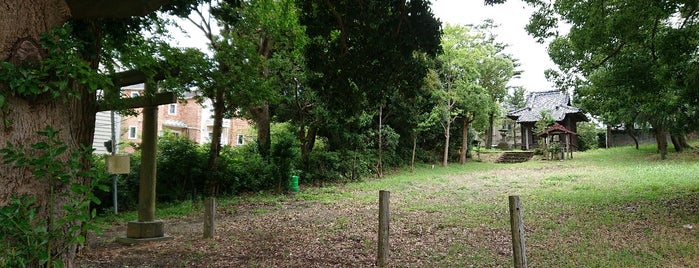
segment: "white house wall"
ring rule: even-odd
[[[95,131],[94,136],[93,143],[92,147],[95,149],[94,154],[108,154],[108,153],[103,143],[111,139],[111,111],[105,111],[96,113]],[[115,128],[117,132],[121,129],[121,117],[117,114],[115,114]],[[116,135],[117,143],[118,144],[120,135]]]

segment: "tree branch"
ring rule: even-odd
[[[396,37],[399,36],[403,22],[405,21],[403,20],[407,20],[406,15],[407,11],[406,10],[406,2],[404,1],[402,1],[401,6],[401,12],[399,22],[396,27],[394,34]]]
[[[109,0],[65,0],[69,7],[71,12],[71,17],[76,19],[93,18],[125,18],[133,16],[144,16],[158,9],[162,6],[171,2],[173,0],[123,0],[119,1]]]
[[[342,18],[335,8],[333,4],[328,0],[324,0],[329,7],[338,24],[338,26],[340,29],[341,39],[340,37],[341,47],[342,49],[341,54],[345,54],[348,50],[347,42],[346,40],[347,36],[345,27]]]
[[[213,47],[214,46],[215,46],[211,27],[210,22],[203,14],[199,8],[193,10],[194,13],[197,14],[201,22],[199,23],[195,21],[191,17],[187,16],[187,20],[189,21],[203,33],[207,38]]]
[[[609,60],[615,56],[618,55],[625,45],[627,43],[623,42],[612,52],[612,53],[608,55],[598,63],[594,65],[594,67],[595,69],[601,66],[607,62]]]

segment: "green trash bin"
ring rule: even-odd
[[[289,185],[289,187],[290,191],[295,193],[299,191],[299,176],[295,175],[292,175],[291,178]]]

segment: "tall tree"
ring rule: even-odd
[[[434,56],[439,49],[440,24],[430,10],[429,1],[419,0],[392,0],[384,1],[300,1],[304,16],[302,20],[312,41],[307,50],[308,68],[316,74],[309,80],[309,86],[317,92],[318,99],[326,105],[330,121],[322,125],[321,133],[329,138],[329,145],[332,150],[348,150],[355,151],[363,146],[364,135],[382,126],[378,141],[383,142],[384,125],[391,125],[399,112],[397,102],[401,102],[413,96],[421,87],[422,80],[427,69],[425,63],[415,54],[424,53]],[[377,173],[380,174],[381,160],[377,158]],[[368,125],[363,119],[370,115],[372,119]]]
[[[219,176],[218,167],[223,129],[223,123],[224,117],[231,117],[230,111],[235,110],[238,104],[234,96],[237,89],[246,86],[240,78],[243,73],[254,72],[254,64],[241,60],[247,58],[254,50],[249,46],[230,46],[232,25],[237,22],[237,11],[240,3],[220,2],[214,3],[202,3],[190,14],[184,14],[186,19],[198,29],[206,37],[213,56],[204,53],[200,53],[199,64],[192,65],[201,75],[196,81],[195,86],[200,96],[199,102],[210,101],[213,109],[213,122],[207,166],[209,171],[206,186],[206,192],[211,195],[217,194]],[[224,18],[229,21],[219,22]],[[231,62],[237,63],[232,66]],[[212,18],[213,14],[216,19]]]
[[[148,15],[165,4],[176,4],[184,6],[189,1],[175,1],[159,0],[146,2],[134,0],[120,1],[95,1],[73,0],[27,1],[5,0],[0,3],[0,24],[3,31],[0,35],[0,58],[3,62],[0,90],[0,107],[3,111],[3,128],[0,132],[0,145],[9,143],[26,147],[40,141],[41,137],[35,134],[49,124],[58,130],[57,138],[65,143],[68,151],[77,151],[82,146],[92,145],[97,103],[96,89],[105,85],[97,75],[101,52],[102,36],[110,30],[104,27],[106,22]],[[6,186],[0,193],[0,205],[7,205],[11,196],[26,194],[34,196],[40,209],[37,215],[37,219],[48,219],[49,182],[36,180],[29,167],[15,168],[9,163],[2,163],[0,167],[0,183]],[[64,236],[56,237],[51,243],[59,248],[67,248],[59,254],[62,262],[70,267],[75,254],[75,245],[65,245],[74,228],[68,227]],[[41,36],[65,24],[69,19],[73,26],[69,36],[54,31],[52,36],[42,40]],[[67,200],[57,200],[55,206],[61,207]],[[64,184],[55,191],[66,191]],[[89,162],[83,162],[84,168],[89,167]]]
[[[513,110],[524,108],[526,104],[525,95],[525,91],[526,91],[524,87],[519,86],[511,88],[512,89],[505,98],[508,106]],[[518,131],[516,121],[513,124],[512,130],[513,144],[513,148],[517,148],[517,135]]]
[[[264,1],[219,1],[215,4],[203,5],[187,17],[207,38],[213,54],[212,58],[208,60],[209,66],[202,69],[198,87],[203,96],[211,100],[214,110],[214,120],[208,165],[212,175],[210,179],[209,192],[215,194],[219,156],[221,147],[220,142],[224,117],[248,115],[253,119],[257,128],[259,151],[265,159],[269,160],[270,144],[270,124],[271,120],[270,107],[278,102],[282,88],[295,87],[293,72],[297,71],[298,64],[293,63],[298,60],[306,41],[303,28],[299,24],[297,8],[292,0],[278,1],[266,0]]]
[[[696,117],[687,116],[696,113],[695,84],[697,49],[699,42],[697,12],[698,4],[690,1],[603,1],[599,0],[577,1],[560,0],[553,3],[528,1],[539,8],[528,27],[529,32],[539,38],[555,37],[549,48],[549,54],[562,71],[557,77],[560,85],[571,85],[577,88],[577,98],[589,112],[604,116],[616,123],[632,118],[650,123],[653,128],[661,158],[667,157],[667,132],[681,133],[696,125]],[[555,30],[558,19],[571,25],[569,34],[559,36]]]
[[[491,148],[493,137],[495,116],[500,114],[501,106],[499,105],[504,99],[507,94],[507,83],[515,76],[521,74],[521,71],[516,70],[518,64],[512,56],[504,53],[505,45],[496,41],[496,36],[494,33],[497,27],[492,20],[487,20],[482,24],[475,28],[481,34],[484,45],[488,47],[488,54],[479,65],[479,77],[478,82],[488,93],[491,99],[490,103],[493,104],[487,112],[488,116],[488,126],[485,133],[485,144],[486,148]]]
[[[472,31],[471,27],[456,25],[446,25],[442,39],[443,53],[437,57],[437,73],[442,86],[433,94],[438,101],[434,113],[439,120],[444,134],[444,150],[442,160],[443,167],[448,165],[450,139],[452,123],[461,117],[462,123],[462,147],[460,151],[460,162],[465,162],[466,154],[468,147],[468,130],[470,125],[478,116],[487,115],[493,104],[487,92],[478,82],[481,77],[478,64],[482,62],[490,55],[492,47],[483,41],[481,33]]]

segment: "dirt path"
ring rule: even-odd
[[[166,232],[173,240],[126,246],[115,242],[115,237],[125,235],[125,224],[111,227],[101,236],[92,238],[77,260],[78,267],[369,267],[374,266],[377,240],[378,195],[372,199],[373,193],[351,192],[351,197],[334,202],[309,201],[293,198],[274,204],[248,204],[217,208],[216,238],[209,240],[202,238],[202,215],[195,215],[184,218],[166,220]],[[417,267],[450,266],[450,261],[475,259],[485,257],[496,260],[492,267],[508,266],[510,258],[509,230],[501,227],[507,217],[506,204],[483,208],[483,219],[461,220],[459,211],[470,200],[496,198],[507,194],[511,186],[509,179],[521,171],[506,168],[485,172],[439,178],[437,183],[412,183],[391,194],[391,263],[396,267],[413,266]]]

